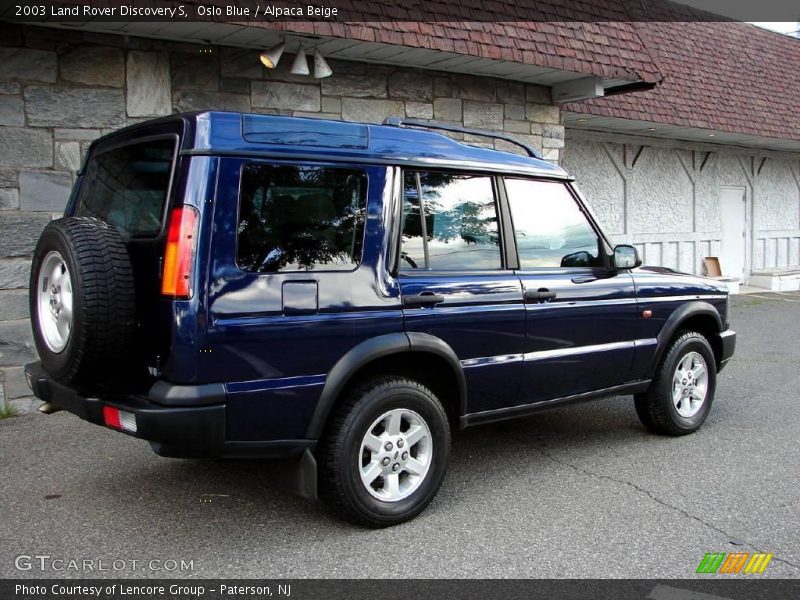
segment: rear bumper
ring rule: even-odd
[[[736,333],[732,330],[728,329],[718,334],[718,336],[721,351],[720,362],[718,370],[721,371],[734,355],[736,344]]]
[[[226,408],[223,384],[202,386],[178,386],[163,382],[155,383],[147,395],[105,395],[101,397],[87,396],[51,378],[42,368],[39,362],[27,364],[25,370],[27,380],[36,397],[91,423],[107,427],[103,412],[104,407],[111,407],[132,415],[135,420],[135,431],[110,427],[123,433],[149,441],[159,455],[179,457],[296,456],[315,445],[309,440],[276,440],[260,442],[239,442],[226,440]]]

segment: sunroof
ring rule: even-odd
[[[243,137],[247,142],[254,143],[337,148],[351,148],[366,149],[369,144],[369,131],[366,125],[308,118],[292,118],[264,115],[243,115]]]

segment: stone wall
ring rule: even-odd
[[[45,223],[65,207],[75,172],[90,142],[105,132],[152,117],[188,110],[218,109],[377,122],[389,115],[438,120],[510,132],[541,150],[546,159],[558,162],[565,138],[559,108],[552,105],[548,88],[501,80],[352,62],[330,61],[334,75],[322,80],[288,73],[293,57],[284,56],[275,72],[261,67],[256,50],[187,44],[138,38],[3,24],[0,30],[0,395],[24,410],[32,406],[21,365],[35,358],[28,319],[27,292],[31,252]],[[477,137],[466,141],[479,144],[486,140]]]
[[[725,187],[743,188],[745,192],[746,236],[744,240],[745,272],[800,267],[800,161],[796,155],[711,145],[624,136],[568,129],[563,165],[578,181],[603,226],[617,243],[631,243],[637,245],[646,264],[664,266],[692,273],[701,273],[703,257],[720,255],[721,245],[720,191]]]

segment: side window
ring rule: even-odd
[[[598,236],[566,186],[558,182],[505,178],[505,184],[513,222],[521,269],[547,267],[589,267],[601,265]]]
[[[404,192],[402,222],[402,239],[400,268],[404,270],[422,269],[447,270],[493,270],[502,268],[500,241],[496,205],[491,177],[486,176],[433,172],[406,172],[404,178]]]
[[[361,259],[364,232],[367,182],[366,174],[360,170],[341,168],[302,166],[246,165],[242,171],[240,191],[239,221],[237,232],[237,263],[244,270],[263,273],[322,270],[352,270]]]

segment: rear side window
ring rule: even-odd
[[[155,237],[160,233],[177,141],[173,138],[153,140],[123,146],[93,154],[86,166],[75,215],[80,216],[93,216],[109,222],[116,226],[123,237]]]
[[[439,270],[496,270],[502,268],[499,228],[492,180],[490,176],[433,172],[407,172],[404,176],[404,193],[402,223],[401,261],[400,268],[404,270],[424,269]]]
[[[364,171],[355,169],[305,166],[245,165],[241,178],[237,252],[237,263],[243,270],[261,273],[308,271],[353,270],[361,258],[366,208],[367,177]]]

